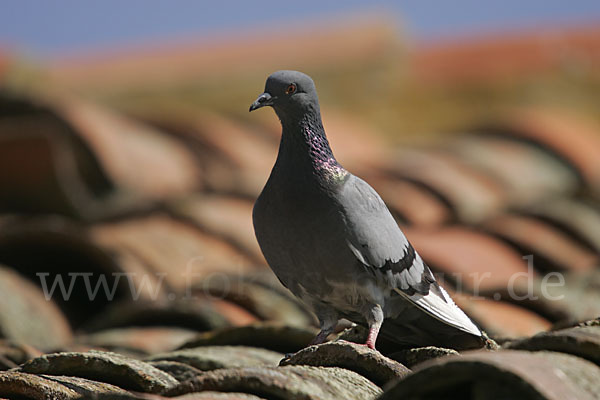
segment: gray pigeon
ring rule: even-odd
[[[379,195],[368,183],[346,171],[334,157],[323,128],[315,85],[310,77],[298,71],[278,71],[268,77],[264,91],[250,107],[250,112],[265,106],[272,106],[281,122],[282,132],[278,156],[269,178],[254,206],[253,220],[256,237],[266,260],[283,285],[315,312],[320,322],[320,330],[312,344],[322,343],[335,328],[339,319],[344,318],[369,327],[367,346],[373,349],[381,327],[381,335],[397,343],[421,346],[434,345],[462,349],[482,347],[485,342],[479,329],[454,303],[448,294],[436,281],[430,270],[405,237]]]

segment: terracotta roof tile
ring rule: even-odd
[[[2,300],[0,304],[0,337],[24,343],[45,349],[61,346],[72,340],[72,332],[69,323],[52,299],[46,299],[41,291],[32,283],[12,269],[0,266],[0,293],[2,293]]]
[[[271,167],[275,160],[278,143],[274,138],[270,138],[250,126],[242,124],[233,119],[214,113],[206,112],[200,112],[196,109],[190,111],[184,106],[180,111],[165,115],[157,114],[150,115],[138,114],[136,118],[171,134],[187,144],[188,149],[194,152],[198,163],[202,168],[202,176],[203,184],[207,190],[225,193],[233,193],[253,198],[259,193],[270,172]]]
[[[199,392],[191,393],[185,395],[173,397],[173,399],[184,400],[264,400],[264,398],[253,395],[245,393],[227,392],[208,391]]]
[[[98,106],[70,99],[55,102],[56,110],[71,126],[93,150],[108,174],[125,187],[152,196],[162,197],[191,190],[198,187],[200,176],[196,161],[191,153],[179,142],[149,126],[140,124],[132,120]],[[144,170],[144,175],[138,172]]]
[[[40,356],[42,352],[30,345],[23,343],[22,340],[14,341],[4,339],[0,339],[0,371],[11,369],[33,358]]]
[[[276,397],[294,400],[298,399],[317,400],[332,400],[342,398],[350,400],[357,399],[374,399],[382,393],[381,389],[367,379],[352,371],[337,367],[324,368],[293,365],[295,366],[226,369],[210,371],[192,380],[187,381],[166,394],[170,396],[206,390],[229,391],[247,391],[251,393],[260,393],[268,397]]]
[[[426,361],[441,357],[445,357],[451,355],[456,355],[460,354],[456,350],[443,348],[432,346],[423,347],[404,349],[390,354],[389,357],[397,361],[410,368],[412,368]]]
[[[202,300],[207,303],[226,319],[230,326],[245,326],[256,322],[260,320],[259,317],[243,306],[227,300],[211,296],[207,296]]]
[[[565,197],[533,204],[521,212],[534,216],[548,222],[589,250],[600,254],[600,209],[594,200],[583,198],[563,198]]]
[[[204,371],[208,371],[225,368],[249,367],[258,366],[274,366],[278,365],[279,361],[283,356],[283,354],[267,349],[240,345],[236,346],[204,346],[174,350],[172,351],[153,355],[145,359],[145,361],[176,361],[190,365],[199,370]]]
[[[29,361],[19,368],[19,372],[57,376],[63,375],[91,379],[96,379],[101,382],[112,384],[127,389],[151,393],[162,393],[176,386],[178,382],[171,376],[147,363],[114,353],[97,351],[92,351],[84,353],[75,353],[71,352],[48,354]]]
[[[595,323],[588,326],[577,326],[572,328],[540,333],[532,337],[510,342],[503,347],[507,348],[520,350],[537,351],[554,351],[572,354],[590,361],[600,366],[600,325],[597,321],[590,321]]]
[[[76,342],[90,346],[103,348],[113,352],[128,351],[133,351],[147,355],[172,350],[196,335],[196,331],[188,329],[177,327],[152,326],[148,327],[135,327],[130,326],[126,327],[109,329],[82,335],[78,335]]]
[[[511,204],[530,204],[535,201],[544,199],[548,196],[559,195],[575,192],[579,184],[578,176],[573,170],[544,150],[532,144],[489,135],[474,134],[460,138],[451,145],[451,150],[472,167],[491,175],[502,183]]]
[[[118,277],[130,276],[135,283],[137,278],[147,275],[148,270],[138,263],[122,263],[114,258],[107,249],[97,245],[82,226],[60,217],[49,217],[29,218],[21,216],[5,219],[0,230],[0,261],[16,269],[42,289],[46,286],[48,295],[66,314],[71,324],[76,327],[91,315],[103,309],[112,301],[118,301],[131,294],[127,280]],[[106,281],[105,291],[99,287],[93,297],[88,289],[88,285],[95,289],[102,279]],[[146,297],[143,289],[139,294],[141,299]]]
[[[471,168],[456,157],[444,152],[434,151],[419,151],[415,149],[400,151],[396,156],[393,173],[397,177],[411,180],[424,185],[434,191],[452,207],[457,217],[464,221],[471,222],[476,222],[497,211],[506,203],[506,194],[500,184],[494,179],[478,170]]]
[[[198,188],[201,182],[199,167],[192,153],[176,140],[152,128],[100,107],[67,97],[30,98],[3,94],[0,98],[0,103],[5,110],[0,120],[1,163],[0,184],[7,189],[0,198],[2,209],[30,212],[50,212],[66,214],[85,219],[96,219],[123,209],[130,209],[144,201],[162,198]]]
[[[192,296],[201,298],[205,296],[223,299],[234,303],[244,308],[262,320],[275,321],[301,327],[311,326],[315,324],[314,316],[295,298],[288,292],[283,292],[251,276],[245,277],[238,275],[220,275],[215,278],[209,277],[200,281],[194,281],[191,290]]]
[[[393,215],[401,222],[421,226],[437,226],[449,222],[454,218],[454,214],[448,204],[429,188],[416,182],[407,180],[369,176],[367,180],[383,198]]]
[[[72,385],[74,380],[66,376],[62,383],[59,379],[14,371],[8,372],[0,372],[0,392],[2,396],[9,396],[12,398],[30,398],[36,400],[42,400],[47,399],[50,395],[53,399],[60,400],[70,400],[79,399],[85,395],[92,396],[96,394],[107,395],[122,395],[127,393],[115,386],[109,385],[101,385],[91,381],[85,383],[79,380],[78,385]],[[69,385],[63,385],[63,382],[71,381]]]
[[[566,69],[573,65],[591,69],[600,64],[600,29],[595,23],[586,26],[566,27],[547,26],[541,29],[479,36],[464,37],[451,41],[443,41],[419,47],[413,52],[412,69],[419,80],[432,84],[449,84],[500,81],[538,74],[554,70]]]
[[[118,253],[126,253],[137,259],[141,260],[157,278],[162,274],[166,283],[176,288],[183,288],[188,285],[190,277],[197,279],[211,274],[240,273],[251,271],[254,267],[247,257],[227,242],[200,231],[191,224],[175,220],[162,213],[145,217],[98,225],[93,227],[91,233],[95,242],[107,249],[111,249]]]
[[[388,383],[405,377],[412,372],[403,365],[398,362],[384,356],[380,353],[365,346],[341,340],[339,341],[326,343],[319,345],[309,346],[288,357],[284,358],[279,364],[280,366],[295,365],[308,365],[326,367],[342,367],[357,372],[382,388]]]
[[[112,329],[132,327],[163,327],[178,328],[195,331],[206,331],[229,326],[228,320],[208,303],[191,299],[178,300],[147,301],[141,300],[118,301],[111,303],[104,312],[93,315],[81,328],[82,332],[92,333]]]
[[[312,340],[317,333],[317,329],[309,326],[305,327],[288,325],[277,322],[260,322],[237,327],[227,327],[207,332],[200,333],[194,338],[185,343],[178,348],[182,349],[213,345],[240,345],[264,348],[282,353],[296,352],[307,346]]]
[[[385,400],[401,398],[424,398],[441,396],[455,398],[471,398],[472,393],[483,398],[497,397],[514,398],[536,398],[554,400],[570,398],[595,399],[599,384],[597,377],[600,372],[600,368],[585,360],[565,354],[549,352],[532,353],[512,350],[502,350],[495,352],[470,352],[457,356],[444,357],[422,364],[417,372],[400,381],[393,387],[388,389],[380,399]]]
[[[452,293],[451,295],[456,303],[460,307],[470,316],[481,325],[481,326],[488,334],[494,338],[514,338],[533,335],[542,331],[547,330],[552,326],[551,322],[539,315],[523,307],[503,301],[496,301],[480,297],[478,298],[463,294],[457,293]]]
[[[458,226],[451,226],[438,229],[428,229],[406,228],[404,230],[408,238],[424,259],[436,272],[443,273],[442,279],[469,291],[478,288],[482,290],[506,287],[512,276],[519,273],[527,273],[527,268],[525,262],[515,250],[493,237],[474,230]]]
[[[572,323],[578,321],[599,317],[600,313],[600,274],[600,267],[592,270],[584,272],[573,272],[565,274],[565,285],[558,286],[548,291],[552,296],[561,297],[569,312],[569,318],[562,322]]]
[[[504,123],[490,129],[493,133],[517,139],[530,141],[540,146],[570,165],[580,176],[583,182],[596,190],[600,185],[600,160],[597,155],[597,150],[600,146],[600,128],[596,124],[582,116],[555,109],[524,109],[516,112],[507,118]]]
[[[198,225],[199,229],[214,236],[222,238],[234,245],[256,264],[267,264],[254,237],[254,231],[251,218],[253,204],[250,200],[213,194],[206,195],[193,195],[172,203],[168,207],[170,211],[176,218],[180,218]]]
[[[599,261],[598,254],[593,251],[582,246],[565,234],[544,221],[530,217],[511,214],[505,214],[486,221],[484,225],[485,229],[510,243],[525,256],[533,255],[533,264],[535,268],[541,271],[572,270],[587,270],[595,267]]]

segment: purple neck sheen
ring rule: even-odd
[[[302,141],[301,149],[307,156],[314,174],[321,180],[331,183],[339,182],[343,181],[348,173],[335,158],[328,141],[320,117],[320,112],[307,114],[302,120],[300,124]]]
[[[342,173],[344,170],[335,158],[322,128],[316,130],[310,127],[305,127],[303,131],[306,145],[308,145],[308,153],[314,167],[321,172],[334,174],[336,175]]]
[[[348,173],[338,162],[335,158],[328,142],[321,120],[320,113],[316,105],[309,112],[305,112],[296,118],[296,115],[280,115],[283,127],[283,133],[280,148],[279,161],[287,160],[284,164],[289,165],[296,170],[308,167],[305,171],[312,171],[312,175],[327,182],[333,182],[342,181]],[[299,167],[304,163],[305,167]]]

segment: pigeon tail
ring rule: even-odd
[[[435,345],[460,350],[482,348],[485,344],[485,339],[481,331],[471,320],[452,300],[443,287],[439,286],[443,298],[433,291],[424,296],[417,294],[409,296],[401,291],[396,292],[414,303],[422,312],[417,315],[406,316],[402,314],[395,318],[386,319],[382,329],[382,336],[389,340],[400,343],[421,346]]]

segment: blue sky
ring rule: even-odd
[[[477,0],[444,0],[368,1],[348,0],[336,2],[323,0],[267,0],[223,1],[174,0],[1,0],[0,5],[0,46],[16,48],[38,56],[56,57],[60,55],[133,44],[200,37],[208,38],[238,31],[257,29],[263,31],[270,26],[284,27],[288,22],[297,25],[303,21],[317,18],[321,20],[347,14],[370,10],[383,11],[398,19],[414,39],[432,39],[448,36],[542,25],[600,21],[600,0],[509,0],[499,1]]]

